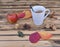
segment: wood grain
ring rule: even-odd
[[[37,4],[38,4],[49,7],[59,7],[59,1],[50,1],[52,2],[48,1],[44,1],[46,2],[40,1],[24,1],[23,4],[20,0],[20,2],[8,3],[0,4],[2,6],[3,5],[7,6],[7,5],[11,6],[15,6],[18,5],[16,6],[21,5],[27,5],[34,4],[32,5]],[[48,5],[47,6],[47,4],[48,4]]]
[[[23,37],[13,36],[0,36],[0,41],[28,41],[29,40],[29,36],[25,36],[22,38]],[[49,39],[50,40],[60,40],[59,36],[60,37],[59,35],[52,35],[54,36]],[[42,39],[41,38],[41,40],[42,40]]]
[[[23,29],[23,25],[26,23],[28,23],[31,27],[32,31],[33,29],[38,30],[39,29],[40,31],[40,27],[42,29],[45,25],[45,24],[49,23],[47,24],[55,24],[58,30],[58,27],[60,30],[60,20],[53,19],[47,18],[44,22],[44,24],[39,27],[39,28],[34,24],[32,19],[30,17],[29,21],[28,19],[23,19],[17,20],[19,21],[16,23],[20,25],[19,29]],[[15,29],[15,23],[14,25],[9,23],[8,23],[7,19],[3,19],[5,20],[0,20],[1,21],[0,24],[0,30],[10,30],[13,29],[11,30]],[[59,17],[60,17],[60,16],[59,15]],[[45,21],[46,21],[47,22],[45,22]]]
[[[46,46],[50,46],[54,43],[47,42],[49,41],[58,40],[60,40],[60,7],[60,0],[44,0],[46,1],[42,0],[28,0],[30,1],[26,0],[19,0],[21,1],[13,0],[8,0],[10,1],[7,0],[3,1],[5,0],[0,0],[0,36],[1,34],[0,39],[0,47],[35,47]],[[14,25],[9,23],[8,22],[6,19],[8,13],[14,13],[21,12],[26,9],[30,9],[29,5],[32,4],[32,6],[33,6],[37,4],[42,5],[51,10],[52,11],[50,12],[55,11],[55,15],[58,19],[47,18],[46,20],[48,21],[43,23],[46,24],[50,24],[54,23],[55,24],[57,28],[59,28],[59,29],[55,30],[57,31],[53,31],[48,29],[47,30],[40,27],[45,26],[43,25],[39,27],[39,28],[35,26],[32,20],[32,18],[28,19],[22,19],[18,20],[17,24],[18,22],[20,24],[20,28],[19,29],[15,29],[15,23]],[[42,40],[35,44],[30,43],[29,40],[29,36],[32,32],[33,33],[37,31],[40,32],[41,31],[45,31],[50,33],[53,34],[53,37],[46,41],[44,40]],[[23,26],[26,22],[27,23],[32,26],[32,30],[22,30],[21,25]],[[19,30],[21,31],[25,34],[29,34],[27,35],[22,38],[17,36],[17,32]],[[60,43],[59,45],[56,44],[54,44],[54,46],[57,45],[55,46],[60,46]],[[10,36],[3,36],[5,35],[12,35]],[[15,36],[11,36],[14,35],[15,34]],[[28,45],[27,46],[27,44],[28,44]]]
[[[7,9],[5,8],[5,9],[0,9],[0,16],[4,17],[7,16],[8,13],[10,14],[10,13],[17,13],[23,11],[27,9],[27,7],[26,8],[24,6],[21,7],[22,9],[18,9],[15,7],[15,9],[14,8],[10,8],[10,9],[8,8]],[[52,14],[52,11],[55,11],[55,16],[60,16],[60,8],[49,8]],[[24,9],[23,8],[24,8]],[[29,8],[28,9],[29,9]]]
[[[15,41],[14,40],[18,41],[19,40],[21,41],[26,40],[24,41],[28,40],[29,40],[29,35],[28,36],[24,36],[23,38],[17,36],[7,36],[9,35],[13,34],[17,34],[17,31],[16,30],[12,30],[10,31],[1,31],[0,34],[0,41],[4,40],[7,41],[5,40],[10,41],[10,40],[13,41],[11,40]],[[59,36],[60,34],[59,30],[55,31],[46,31],[53,34],[53,37],[49,39],[52,40],[60,40]],[[26,30],[26,31],[21,30],[24,34],[30,34],[36,32],[36,31],[30,31]],[[2,36],[4,35],[8,35],[6,36]],[[41,31],[45,31],[43,30],[41,30]],[[38,29],[37,32],[38,31],[39,31]],[[3,32],[4,32],[4,33],[3,34]]]
[[[28,41],[6,41],[8,42],[2,41],[4,42],[0,42],[1,45],[0,46],[3,47],[12,47],[10,46],[15,47],[37,47],[38,44],[39,47],[42,46],[45,47],[43,46],[50,47],[51,46],[51,42],[47,41],[39,41],[39,42],[35,44],[31,43]],[[2,45],[3,44],[5,45]],[[30,45],[27,45],[28,44]],[[57,46],[58,46],[58,45],[57,44]]]

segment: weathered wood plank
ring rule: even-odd
[[[3,25],[1,26],[0,27],[0,31],[2,31],[7,30],[5,31],[12,30],[23,30],[22,26],[21,28],[20,26],[19,29],[15,29],[15,27],[11,25]],[[43,30],[43,29],[47,31],[47,30],[52,31],[49,27],[49,29],[46,28],[46,29],[40,26],[39,28],[35,26],[31,26],[33,27],[29,30]],[[56,25],[57,29],[60,29],[60,25]]]
[[[39,42],[35,44],[31,43],[28,41],[14,41],[16,42],[12,41],[5,41],[1,42],[0,40],[0,47],[38,47],[36,46],[42,47],[40,46],[47,47],[51,47],[51,45],[52,47],[51,42],[47,41],[39,41]],[[2,46],[2,44],[3,44],[3,45]],[[27,44],[28,44],[28,45],[27,46]]]
[[[38,28],[35,24],[34,26],[34,24],[32,20],[33,19],[26,20],[28,19],[21,19],[17,22],[20,26],[19,29],[23,29],[23,25],[26,23],[28,23],[31,27],[31,29],[37,29],[37,30],[41,28],[42,29],[45,25],[45,24],[49,23],[47,24],[55,24],[57,28],[59,28],[60,30],[60,20],[51,19],[47,18],[46,21],[47,22],[43,22],[45,23]],[[1,19],[0,26],[0,30],[10,30],[8,29],[12,30],[10,29],[15,29],[15,24],[13,25],[14,24],[9,24],[7,20],[8,19],[3,19],[2,21]]]
[[[54,35],[60,35],[60,29],[55,30],[57,31],[51,31],[39,30],[32,31],[26,30],[19,30],[24,33],[22,34],[30,34],[35,32],[39,32],[44,31],[50,33]],[[5,35],[3,34],[7,35],[12,34],[16,34],[17,36],[18,32],[17,34],[18,30],[10,30],[8,31],[0,31],[0,35]]]
[[[42,0],[41,1],[39,0],[39,1],[23,1],[21,0],[20,2],[17,1],[17,2],[14,2],[11,0],[7,2],[13,2],[13,3],[2,3],[2,4],[0,4],[0,16],[2,16],[2,20],[0,19],[0,35],[5,35],[6,34],[6,35],[9,35],[9,34],[17,34],[17,30],[14,29],[15,26],[8,23],[7,21],[5,21],[6,20],[6,17],[8,13],[12,13],[12,12],[19,12],[25,10],[25,9],[29,9],[29,5],[32,4],[34,5],[34,4],[38,4],[39,3],[41,5],[45,6],[46,7],[52,10],[51,10],[56,12],[56,16],[60,16],[60,0],[46,0],[46,1]],[[45,46],[44,40],[43,42],[38,42],[38,44],[35,44],[36,45],[32,44],[29,41],[27,41],[29,39],[29,36],[26,36],[22,38],[21,37],[20,38],[16,36],[0,36],[0,47],[24,47],[25,46],[25,47],[37,47],[37,45],[40,47],[40,46],[43,46],[44,45]],[[60,40],[60,32],[59,33],[60,29],[59,30],[57,29],[56,31],[47,31],[48,32],[56,35],[53,35],[53,37],[48,40]],[[30,22],[28,24],[30,24],[31,26],[35,27],[35,25],[33,23],[32,20],[28,20],[26,21],[26,20],[19,20],[17,23],[21,24],[22,25],[23,21],[24,23]],[[38,28],[35,31],[28,31],[28,30],[26,30],[24,31],[24,30],[21,30],[24,34],[30,34],[36,31],[46,31],[44,29],[39,30]],[[56,24],[56,26],[60,28],[60,21],[59,20],[52,20]],[[5,31],[1,31],[1,29]],[[9,29],[12,29],[9,31]],[[25,6],[23,6],[24,4]],[[8,31],[6,29],[8,29]],[[29,44],[28,46],[27,44]],[[49,46],[49,44],[47,44]],[[50,21],[50,20],[47,20]],[[4,1],[4,0],[3,0]],[[22,9],[21,8],[22,8]],[[1,17],[0,18],[1,18]],[[5,18],[5,19],[4,18]],[[25,22],[24,21],[25,21]],[[31,22],[32,22],[32,23]],[[49,22],[48,22],[49,23]],[[5,30],[4,29],[5,29]],[[20,30],[20,29],[19,30]],[[34,29],[33,29],[34,30]],[[47,42],[46,42],[47,43]],[[40,44],[41,43],[41,44]],[[43,44],[42,43],[43,43]],[[2,45],[3,44],[3,45]],[[60,46],[60,45],[59,46]]]
[[[2,20],[6,20],[8,14],[15,13],[19,13],[17,12],[7,12],[5,13],[0,13],[0,22]],[[55,13],[55,17],[57,17],[57,19],[60,19],[59,16],[60,18],[60,12],[58,13],[59,12]],[[51,11],[51,13],[52,13],[52,12]]]
[[[46,1],[42,0],[33,0],[27,1],[23,0],[25,1],[21,0],[19,1],[15,1],[18,2],[22,3],[31,2],[43,2],[41,3],[46,2],[59,2],[60,0],[59,1],[57,0],[44,0]],[[8,2],[7,1],[7,3],[8,3]],[[10,3],[11,3],[11,2],[10,1]]]
[[[33,1],[31,0],[5,0],[7,1],[1,0],[1,2],[14,2],[17,1],[15,2],[21,1],[19,2],[24,1]],[[60,0],[44,0],[47,1],[60,1]],[[43,0],[32,0],[35,1],[45,1]]]
[[[28,9],[26,8],[30,9],[30,6],[29,5],[25,6],[26,5],[22,6],[24,5],[20,6],[21,5],[17,6],[11,6],[13,5],[9,6],[0,6],[0,9],[26,9],[24,8]],[[47,8],[56,8],[54,9],[58,8],[59,10],[60,7],[48,7],[44,6]]]
[[[26,41],[27,40],[28,41],[29,40],[29,36],[26,36],[22,38],[17,36],[0,36],[0,41]],[[48,40],[60,40],[59,35],[60,35],[60,31],[59,33],[60,30],[57,30],[58,31],[53,32],[55,31],[46,31],[53,34],[56,34],[54,35],[56,36],[52,35],[54,36]],[[13,34],[17,34],[17,31],[15,30],[16,31],[12,30],[10,31],[0,31],[0,35],[8,35],[11,34],[9,35]],[[21,31],[25,34],[30,34],[34,32],[37,32],[35,31],[26,31],[28,30],[24,31],[23,30]],[[58,34],[58,35],[57,36],[57,34]]]
[[[42,0],[20,0],[15,2],[25,2],[23,1],[28,2],[32,2],[30,1],[35,2],[39,2],[37,1],[44,2],[55,2],[60,0],[44,0],[46,1]],[[7,3],[8,3],[8,2],[7,1]]]
[[[27,9],[30,10],[29,6],[18,6],[18,9],[17,7],[11,8],[13,7],[9,8],[5,9],[7,8],[3,9],[1,7],[0,11],[1,15],[3,13],[10,13],[15,12],[19,12],[23,11]],[[51,11],[55,11],[57,15],[58,14],[60,13],[60,8],[47,8],[51,10]],[[20,8],[19,9],[19,7],[20,7]]]
[[[13,40],[18,41],[20,40],[21,41],[26,41],[27,40],[28,41],[29,40],[29,36],[24,36],[23,38],[16,36],[0,36],[0,41],[5,41],[3,40],[8,41],[6,40],[11,41],[15,41]],[[54,35],[56,36],[52,35],[54,36],[47,40],[60,40],[60,36],[58,35]],[[41,38],[41,40],[42,40],[42,39]]]
[[[47,17],[45,21],[50,22],[50,21],[56,22],[57,21],[58,24],[60,21],[59,20],[60,20],[60,16],[57,15],[55,15],[56,19]],[[7,23],[7,14],[1,14],[0,17],[2,17],[0,18],[0,23],[5,23],[6,22]],[[22,19],[18,20],[19,23],[21,21],[21,23],[25,21],[25,22],[28,22],[31,23],[31,22],[34,22],[32,21],[32,18],[29,18],[29,19],[24,19],[23,17]],[[1,19],[1,18],[3,18]],[[3,15],[3,16],[2,15]]]
[[[17,1],[12,0],[11,2],[11,0],[9,2],[8,0],[4,2],[4,0],[0,1],[0,2],[5,3],[9,3],[21,2],[19,3],[30,2],[39,2],[37,1],[42,2],[56,2],[60,1],[60,0],[44,0],[46,1],[42,0],[18,0],[20,1],[16,0]],[[12,1],[14,1],[15,2],[12,2]]]
[[[38,4],[48,7],[60,7],[59,3],[60,5],[59,1],[57,2],[50,2],[46,1],[48,2],[44,1],[46,2],[41,1],[43,2],[38,1],[34,2],[33,1],[27,2],[29,1],[25,2],[24,0],[24,3],[18,2],[12,3],[8,3],[0,4],[2,6],[8,6],[6,5],[11,6],[15,6],[26,5],[31,5],[29,4],[35,5],[33,4]]]

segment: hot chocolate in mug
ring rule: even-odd
[[[45,18],[46,20],[46,17],[50,14],[50,10],[45,8],[44,6],[37,5],[35,6],[29,6],[31,7],[30,11],[31,10],[33,20],[35,25],[42,25],[44,20]],[[46,12],[47,12],[47,13],[46,14]]]

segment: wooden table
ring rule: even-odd
[[[46,41],[44,40],[42,40],[35,44],[30,43],[29,40],[29,35],[22,38],[17,36],[0,36],[0,47],[36,47],[45,46],[49,46],[53,45],[56,46],[60,46],[60,44],[58,44],[50,41],[56,40],[60,40],[60,0],[29,0],[31,1],[26,0],[28,1],[24,0],[17,1],[15,0],[8,0],[10,1],[7,0],[3,1],[5,0],[1,0],[0,3],[0,35],[6,35],[17,34],[17,30],[21,30],[24,34],[30,34],[36,31],[46,31],[53,34],[53,37]],[[11,24],[8,23],[6,18],[8,13],[11,13],[20,12],[26,9],[30,9],[29,6],[31,3],[32,5],[35,4],[39,4],[45,6],[45,7],[50,9],[52,11],[50,12],[55,11],[56,12],[55,15],[58,19],[57,20],[55,19],[51,20],[53,19],[49,19],[48,21],[50,20],[54,22],[56,24],[57,28],[57,30],[55,31],[50,31],[45,29],[39,28],[37,28],[34,24],[32,20],[32,18],[31,18],[27,20],[23,20],[23,19],[18,21],[17,24],[18,22],[21,26],[22,25],[26,23],[30,24],[33,28],[31,29],[33,30],[22,30],[21,28],[19,29],[15,29],[15,25]],[[48,22],[48,23],[49,23],[50,22]]]

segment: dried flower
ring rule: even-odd
[[[23,27],[23,29],[31,29],[31,26],[28,24],[24,24]]]

